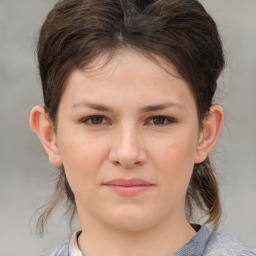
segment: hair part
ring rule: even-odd
[[[37,52],[44,99],[45,109],[54,125],[57,126],[57,114],[60,101],[71,72],[77,69],[86,69],[100,54],[109,53],[108,61],[114,56],[117,50],[131,48],[151,57],[158,56],[174,66],[180,75],[188,84],[194,96],[197,108],[199,123],[201,123],[208,114],[217,85],[217,80],[225,64],[222,45],[215,22],[205,10],[198,0],[116,0],[62,0],[55,5],[48,15],[41,29],[37,48]],[[217,181],[208,157],[203,163],[195,164],[186,198],[186,204],[188,212],[188,216],[192,216],[194,205],[208,216],[207,223],[213,223],[214,229],[218,227],[221,214],[221,207]],[[44,231],[44,227],[53,210],[61,200],[66,199],[68,209],[73,213],[76,207],[73,193],[68,183],[63,166],[58,179],[55,193],[49,202],[45,204],[44,211],[39,218],[37,227],[41,235]]]

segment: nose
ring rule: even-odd
[[[122,128],[117,132],[113,135],[113,139],[110,152],[109,153],[109,159],[114,165],[118,165],[121,166],[126,169],[130,169],[139,166],[143,165],[145,163],[147,156],[142,144],[142,139],[139,133],[135,128],[131,128],[125,127],[126,128]]]

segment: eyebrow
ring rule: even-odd
[[[168,102],[166,103],[153,105],[145,106],[140,109],[140,111],[145,113],[148,112],[153,112],[166,109],[172,107],[178,108],[181,109],[186,110],[186,109],[183,105],[176,103],[172,102]],[[100,111],[110,112],[114,112],[114,110],[109,107],[102,104],[93,103],[86,101],[80,101],[82,102],[75,103],[71,108],[85,107]]]
[[[110,110],[112,109],[104,105],[95,103],[91,103],[86,101],[82,101],[77,103],[76,103],[72,106],[72,110],[74,108],[82,107],[86,107],[100,111],[113,112],[113,110]]]
[[[169,103],[158,104],[156,105],[146,106],[142,108],[142,112],[152,112],[166,109],[170,107],[175,107],[180,109],[184,109],[185,111],[185,107],[182,105],[177,103],[171,102],[167,102]]]

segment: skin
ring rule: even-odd
[[[116,256],[151,255],[172,255],[195,235],[195,230],[188,224],[185,214],[185,195],[191,176],[194,164],[202,162],[213,148],[219,135],[223,121],[223,111],[219,105],[213,105],[209,114],[203,122],[203,128],[199,130],[199,124],[195,100],[188,84],[179,75],[174,67],[157,58],[168,70],[139,53],[131,50],[122,50],[102,69],[88,73],[76,70],[70,76],[60,102],[56,132],[48,119],[43,107],[37,106],[32,110],[30,122],[31,126],[37,134],[48,154],[50,162],[55,166],[64,166],[69,183],[75,196],[79,216],[83,232],[78,239],[80,250],[87,256],[106,255]],[[134,196],[119,195],[104,185],[107,181],[119,178],[139,178],[151,183],[151,187],[145,191]],[[97,67],[103,65],[106,56],[104,55],[95,60],[92,64]]]

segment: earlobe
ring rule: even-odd
[[[203,126],[201,131],[200,132],[196,153],[195,159],[194,163],[200,163],[204,161],[215,145],[220,134],[222,128],[224,117],[224,113],[222,107],[219,105],[212,105],[209,112],[207,116],[203,121]]]
[[[63,164],[58,146],[57,142],[57,138],[55,133],[53,124],[51,123],[45,110],[43,106],[37,106],[32,109],[30,116],[30,126],[34,131],[37,135],[42,145],[48,154],[49,160],[54,166],[62,166]]]

